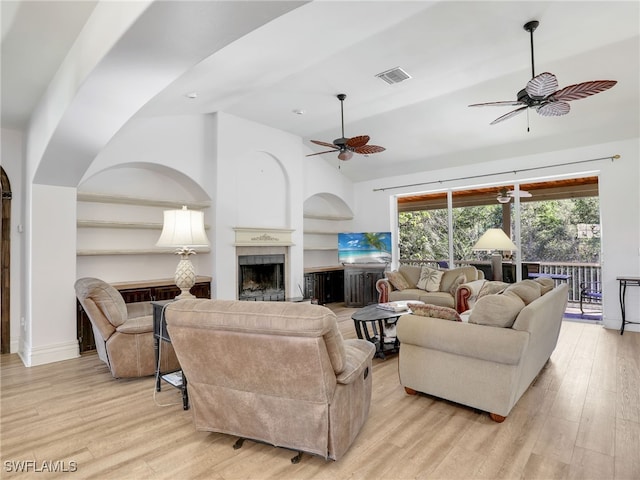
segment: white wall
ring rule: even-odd
[[[28,300],[28,317],[30,321],[25,322],[20,340],[19,353],[25,365],[32,366],[75,357],[80,355],[76,338],[76,307],[74,287],[75,275],[74,263],[76,247],[76,219],[75,210],[76,188],[49,186],[36,184],[32,186],[31,207],[31,230],[27,232],[31,252],[30,261],[30,281],[25,292]]]
[[[216,115],[217,131],[217,141],[216,158],[217,172],[215,180],[216,202],[215,208],[216,230],[215,274],[217,281],[215,287],[216,298],[235,299],[237,294],[236,275],[235,236],[234,227],[268,227],[293,229],[292,240],[294,245],[289,248],[289,271],[285,273],[288,295],[297,291],[297,285],[303,285],[303,184],[302,143],[299,137],[227,114],[220,113]]]
[[[23,258],[23,246],[24,236],[22,232],[24,228],[23,208],[24,202],[24,189],[22,188],[24,176],[24,157],[22,145],[23,139],[22,133],[14,130],[3,129],[0,133],[0,162],[11,182],[12,193],[11,208],[11,256],[10,267],[11,271],[9,280],[11,289],[10,298],[10,353],[18,352],[20,333],[20,324],[23,317],[23,307],[22,303],[23,279],[21,266]]]
[[[599,175],[599,191],[602,225],[602,271],[605,327],[616,329],[621,325],[621,314],[618,299],[618,284],[616,277],[620,275],[640,276],[640,153],[640,145],[638,139],[590,146],[547,154],[518,157],[461,168],[452,168],[355,184],[356,205],[354,227],[364,231],[397,231],[397,217],[392,208],[394,195],[421,191],[440,190],[444,187],[474,186],[491,182],[502,183],[509,181],[548,177],[589,171]],[[640,322],[640,288],[627,288],[627,320]],[[494,178],[447,182],[446,179],[494,173],[507,172]],[[445,181],[441,184],[430,184],[423,187],[391,188],[385,191],[373,191],[377,189],[435,181]],[[613,161],[609,159],[562,166],[561,164],[617,155],[621,155],[620,159]],[[627,325],[627,330],[640,331],[640,325]],[[526,172],[512,173],[524,169],[534,169]]]

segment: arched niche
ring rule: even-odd
[[[77,277],[94,276],[109,282],[120,282],[166,278],[172,278],[177,262],[177,257],[156,246],[162,227],[164,210],[185,207],[205,211],[205,223],[208,229],[212,222],[209,211],[211,201],[205,190],[195,181],[177,170],[161,165],[146,163],[127,163],[107,168],[96,173],[84,180],[77,188]],[[200,248],[192,260],[199,275],[210,275],[209,248]]]
[[[339,197],[333,194],[324,192],[313,195],[305,200],[303,209],[304,219],[304,268],[329,267],[339,265],[338,258],[338,233],[351,231],[351,226],[353,215],[351,208]]]

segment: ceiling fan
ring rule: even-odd
[[[499,203],[505,204],[510,202],[511,198],[515,198],[517,196],[520,198],[527,198],[532,197],[532,194],[524,190],[520,190],[517,192],[514,190],[508,190],[504,187],[499,190],[496,198]]]
[[[340,101],[341,107],[341,111],[342,137],[333,140],[333,144],[315,140],[311,140],[312,143],[326,147],[331,148],[331,150],[310,154],[306,156],[319,155],[338,151],[338,159],[345,161],[351,159],[354,153],[367,155],[384,151],[384,147],[373,145],[367,145],[370,137],[366,135],[349,138],[345,138],[344,133],[344,120],[343,103],[347,94],[338,94],[337,97]]]
[[[527,83],[526,87],[518,92],[516,101],[503,101],[473,104],[468,106],[518,106],[519,108],[499,117],[490,123],[492,125],[513,117],[529,108],[534,108],[541,116],[560,116],[569,113],[570,107],[567,102],[584,98],[604,91],[614,86],[618,82],[611,80],[601,80],[585,82],[568,86],[558,90],[558,83],[555,75],[547,72],[535,76],[533,40],[533,33],[539,25],[538,21],[533,20],[525,24],[523,28],[530,33],[531,43],[531,53],[532,79]]]

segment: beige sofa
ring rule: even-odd
[[[430,304],[453,308],[462,313],[470,308],[467,300],[471,295],[471,289],[467,287],[468,282],[484,279],[484,273],[472,266],[459,267],[448,270],[442,270],[442,275],[437,287],[428,291],[418,287],[422,271],[422,266],[401,265],[397,272],[385,272],[386,278],[381,279],[376,282],[376,288],[379,294],[378,303],[415,300]],[[463,279],[459,280],[462,274]]]
[[[397,336],[401,343],[399,355],[399,379],[408,394],[421,392],[489,412],[495,421],[503,421],[549,359],[556,345],[568,297],[568,285],[563,284],[555,288],[545,285],[537,295],[531,295],[533,280],[525,280],[508,287],[504,293],[488,295],[479,299],[468,316],[468,322],[445,320],[436,312],[423,316],[414,314],[401,316],[397,325]],[[453,315],[459,316],[451,309]]]
[[[375,346],[366,340],[352,339],[343,341],[334,313],[323,306],[284,302],[248,302],[225,300],[195,300],[179,300],[167,306],[165,313],[169,335],[187,380],[192,414],[196,429],[224,433],[337,460],[345,454],[368,417],[372,384],[372,362]]]

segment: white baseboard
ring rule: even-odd
[[[28,367],[52,363],[79,357],[79,348],[77,340],[65,343],[32,348],[23,344],[21,349],[19,349],[18,353],[24,364]]]

